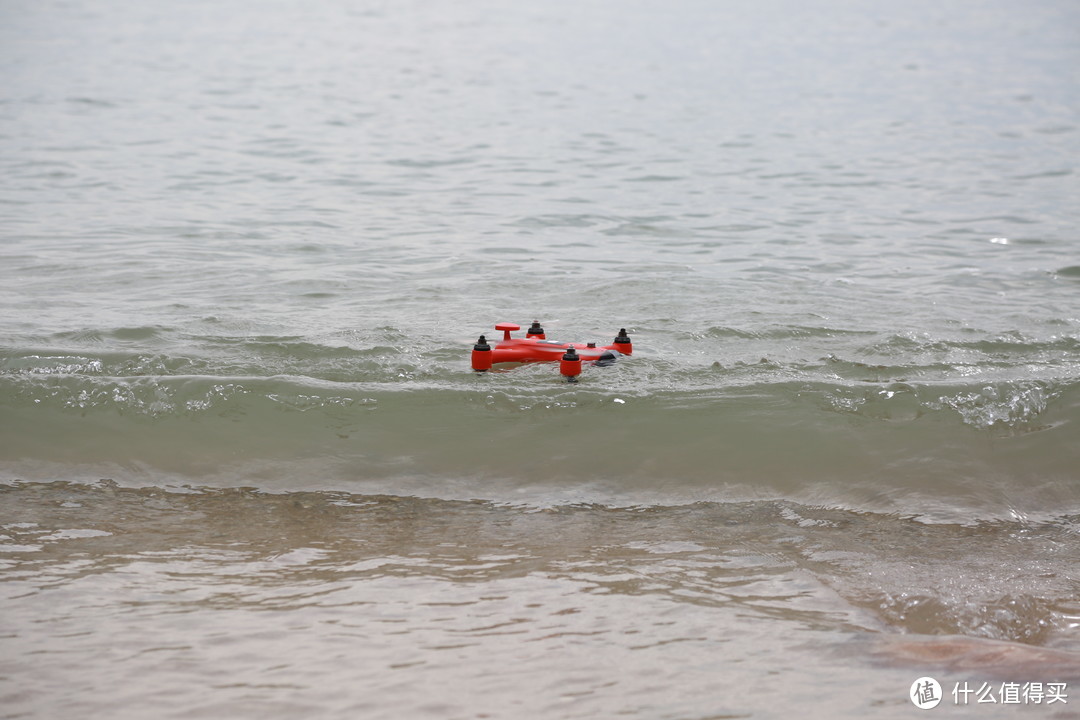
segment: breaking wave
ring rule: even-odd
[[[246,365],[234,355],[226,361],[128,353],[9,352],[0,362],[0,422],[6,440],[0,454],[5,476],[21,479],[110,479],[137,484],[253,485],[282,490],[328,488],[498,500],[670,504],[698,500],[781,498],[817,504],[936,516],[1000,517],[1077,505],[1080,450],[1074,440],[1080,416],[1080,381],[1057,377],[1006,379],[1007,373],[985,373],[971,382],[936,376],[926,368],[874,366],[824,357],[819,364],[769,361],[690,366],[648,356],[591,373],[582,384],[568,386],[542,366],[476,376],[461,367],[458,350],[411,356],[382,346],[324,352],[312,343],[266,338]],[[297,369],[310,357],[308,374],[266,374]]]

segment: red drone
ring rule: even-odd
[[[486,372],[495,364],[504,363],[559,362],[560,374],[573,383],[581,372],[583,362],[591,362],[596,365],[602,366],[614,363],[619,355],[632,355],[632,343],[624,327],[619,332],[611,345],[597,347],[595,342],[583,343],[560,343],[546,339],[545,330],[535,320],[524,338],[513,338],[510,333],[521,329],[519,325],[511,323],[498,323],[494,329],[505,332],[502,341],[495,343],[494,349],[482,334],[473,349],[471,359],[473,371]]]

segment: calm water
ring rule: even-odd
[[[1080,699],[1080,5],[1065,0],[957,2],[548,2],[180,2],[0,0],[0,718],[534,718],[909,717],[911,682],[933,675],[946,696],[937,712],[963,716],[1070,717]],[[635,354],[570,386],[548,365],[473,374],[470,345],[497,322],[536,320],[557,340],[608,343],[621,326],[633,335]],[[957,686],[1067,683],[1068,701],[959,706]]]

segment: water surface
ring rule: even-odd
[[[936,676],[952,713],[958,683],[1079,682],[1080,575],[1080,188],[1074,162],[1080,154],[1080,12],[1069,2],[853,3],[595,2],[513,7],[487,2],[154,2],[8,2],[0,7],[0,625],[0,703],[5,717],[722,717],[892,717],[915,711],[906,694],[916,677]],[[496,323],[540,319],[554,340],[607,343],[625,326],[635,355],[567,385],[552,367],[530,366],[477,375],[468,366],[470,345]],[[1022,717],[1067,717],[1071,702],[996,706]]]

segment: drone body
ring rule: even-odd
[[[593,343],[560,343],[546,339],[546,334],[538,322],[534,322],[528,330],[525,338],[513,338],[510,333],[519,330],[521,326],[511,323],[498,323],[494,329],[504,331],[503,339],[492,346],[488,344],[485,336],[481,335],[472,352],[471,362],[473,370],[481,372],[491,369],[494,364],[505,363],[559,362],[561,375],[573,382],[581,372],[583,362],[591,362],[598,365],[612,364],[620,355],[632,355],[632,342],[623,327],[611,345],[598,347]]]

